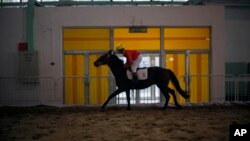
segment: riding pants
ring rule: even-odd
[[[131,69],[132,73],[136,73],[137,69],[138,68],[140,63],[142,59],[142,57],[140,54],[137,59],[133,61],[132,66],[131,64]]]

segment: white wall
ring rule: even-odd
[[[249,56],[250,50],[250,23],[250,7],[226,7],[225,14],[225,51],[226,49],[225,56],[225,61],[228,62],[250,62],[250,54]]]
[[[0,77],[3,76],[16,76],[17,74],[17,66],[18,62],[17,45],[20,42],[22,42],[26,41],[26,27],[25,25],[26,21],[26,17],[25,10],[21,9],[6,9],[0,8],[0,20],[1,18],[0,25],[0,54],[1,52],[0,59]]]

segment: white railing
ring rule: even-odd
[[[90,77],[84,76],[66,76],[68,77],[63,77],[61,81],[64,81],[64,85],[66,97],[68,96],[68,94],[72,94],[73,92],[74,97],[76,97],[84,99],[82,102],[86,105],[93,105],[100,104],[104,103],[108,96],[109,95],[117,89],[114,77],[110,76],[88,76]],[[160,103],[160,93],[158,89],[155,85],[146,89],[140,90],[131,90],[130,93],[130,103],[133,104],[143,104],[156,103]],[[127,104],[127,101],[125,92],[123,92],[118,95],[112,99],[109,103],[109,105],[126,104]],[[68,98],[65,98],[67,103],[74,102],[78,103],[80,99],[76,100],[69,96],[69,101],[67,101]],[[77,91],[78,90],[74,90],[74,92],[72,87],[82,87]],[[73,84],[74,82],[74,86],[70,86]],[[67,87],[65,86],[68,85]],[[102,101],[101,103],[99,102]]]
[[[85,76],[81,77],[71,76],[66,77],[55,78],[51,77],[0,77],[0,105],[13,106],[21,106],[44,105],[53,105],[60,106],[66,104],[65,99],[65,82],[70,79],[79,79],[75,82],[80,84],[84,87],[84,91],[79,91],[85,101],[82,105],[92,105],[93,96],[94,98],[95,96],[98,102],[98,96],[101,96],[102,101],[99,100],[98,105],[101,105],[108,95],[112,93],[116,89],[115,82],[114,78],[109,76],[91,76],[89,77]],[[214,102],[237,101],[250,101],[250,74],[245,75],[243,74],[238,76],[230,75],[189,75],[189,81],[190,81],[188,86],[190,91],[191,98],[188,102],[192,103],[192,101],[203,102]],[[154,86],[147,89],[142,90],[138,91],[131,91],[131,104],[142,104],[161,103],[161,97],[158,88]],[[111,101],[110,105],[122,104],[126,104],[126,97],[124,93],[122,93]],[[102,97],[102,90],[96,87],[101,87],[105,86],[108,90],[104,93],[108,93],[106,97]],[[182,76],[179,81],[185,81],[186,76]],[[97,86],[94,86],[96,90],[90,89],[95,85]],[[201,94],[198,96],[192,96],[195,94]],[[198,89],[197,86],[202,86]],[[101,80],[103,81],[96,81]]]
[[[189,84],[184,85],[187,87],[184,89],[188,89],[192,99],[192,97],[193,93],[197,94],[195,100],[196,99],[202,98],[197,95],[201,95],[205,93],[208,93],[208,100],[202,101],[202,100],[197,102],[219,102],[232,101],[236,102],[237,101],[239,102],[250,101],[250,75],[248,74],[244,74],[240,75],[193,75],[189,75],[187,80],[187,76],[182,76],[179,81],[186,81],[184,82]]]
[[[54,78],[52,77],[0,77],[0,105],[17,106],[27,106],[48,104],[50,105],[53,103],[58,103],[60,96],[56,95],[55,90],[56,82]]]
[[[226,97],[226,101],[250,101],[250,75],[248,74],[243,74],[235,76],[226,79]]]
[[[65,76],[60,78],[58,82],[60,82],[63,84],[64,94],[64,99],[63,103],[66,104],[70,103],[74,103],[78,104],[81,103],[84,105],[99,105],[104,102],[103,101],[104,97],[107,98],[108,94],[109,94],[115,90],[115,82],[114,77],[108,76]]]
[[[151,87],[141,90],[130,90],[130,103],[133,104],[150,104],[161,103],[161,98],[159,89],[155,86],[151,86]],[[127,101],[125,92],[124,92],[120,94],[116,97],[116,103],[114,104],[127,104]]]

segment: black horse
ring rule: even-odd
[[[149,67],[148,70],[148,78],[145,80],[140,80],[135,84],[132,80],[128,79],[127,75],[126,74],[127,69],[124,68],[124,62],[115,55],[113,50],[110,50],[105,54],[99,57],[94,63],[95,66],[98,67],[102,65],[108,65],[112,72],[115,78],[118,89],[110,95],[106,101],[102,106],[101,108],[103,111],[105,107],[112,98],[122,92],[126,92],[126,96],[128,105],[127,110],[130,110],[130,89],[143,89],[148,87],[154,84],[158,85],[157,86],[161,91],[165,97],[166,99],[165,104],[163,108],[167,108],[170,97],[168,93],[169,93],[173,96],[174,100],[174,102],[177,108],[181,108],[181,107],[178,102],[174,90],[168,87],[169,81],[171,80],[176,89],[180,94],[180,95],[186,99],[188,99],[190,96],[184,92],[181,88],[179,83],[175,75],[171,70],[159,67]]]

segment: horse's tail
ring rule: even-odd
[[[169,70],[170,74],[170,79],[173,84],[178,92],[180,93],[180,95],[186,99],[187,99],[191,96],[189,95],[184,91],[181,89],[179,82],[176,76],[173,71]]]

